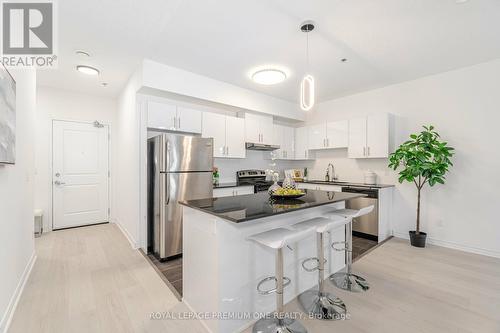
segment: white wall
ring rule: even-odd
[[[52,230],[52,224],[51,192],[52,186],[51,167],[52,153],[51,149],[52,133],[52,120],[91,121],[99,120],[98,121],[109,125],[110,129],[112,144],[116,138],[114,127],[116,119],[117,108],[116,101],[110,98],[100,97],[47,87],[38,87],[37,92],[37,103],[35,133],[36,133],[35,148],[35,207],[39,209],[43,209],[45,214],[44,223],[44,230]],[[114,150],[111,146],[110,153],[110,167],[113,180],[113,154]],[[111,200],[113,200],[113,191],[110,191]]]
[[[435,243],[500,257],[500,226],[496,204],[500,201],[499,181],[497,175],[500,169],[500,153],[497,134],[500,122],[500,60],[497,60],[404,83],[321,103],[316,111],[309,113],[308,123],[315,123],[327,119],[345,119],[377,112],[389,112],[395,115],[394,130],[396,145],[408,139],[409,134],[419,131],[424,124],[434,124],[444,140],[457,149],[453,161],[455,165],[448,176],[446,185],[423,190],[422,207],[422,228]],[[306,164],[312,168],[310,178],[323,178],[327,164],[333,160],[341,179],[363,181],[363,170],[371,169],[377,173],[381,183],[397,183],[397,174],[387,169],[387,159],[357,160],[347,159],[347,150],[321,151],[317,153],[317,160]],[[412,184],[405,183],[395,188],[395,215],[394,230],[396,235],[407,237],[409,229],[414,230],[416,203],[416,190]]]
[[[134,248],[138,247],[140,239],[139,220],[140,222],[140,154],[140,114],[137,108],[137,92],[140,86],[141,78],[141,72],[136,72],[131,78],[126,86],[118,98],[118,109],[116,122],[115,159],[115,177],[113,190],[115,195],[114,206],[112,206],[113,218],[127,237]]]
[[[237,159],[215,158],[214,161],[214,166],[218,167],[220,176],[219,180],[221,183],[226,182],[236,182],[236,172],[240,170],[251,169],[257,169],[262,170],[271,169],[280,173],[280,177],[283,178],[284,174],[283,170],[288,169],[299,168],[302,164],[298,161],[292,161],[278,160],[272,161],[270,158],[270,153],[268,152],[255,151],[247,150],[246,157],[245,159]],[[275,166],[270,165],[274,162]]]
[[[0,332],[4,332],[9,322],[21,290],[34,261],[33,218],[34,154],[33,150],[36,94],[36,76],[34,71],[10,70],[17,84],[16,105],[16,165],[0,165],[0,224],[2,229],[0,233]]]
[[[142,86],[161,90],[182,95],[236,107],[243,109],[301,121],[306,119],[306,114],[299,107],[298,103],[294,103],[246,89],[197,74],[149,60],[144,60],[142,70]]]

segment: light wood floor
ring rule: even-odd
[[[153,268],[139,251],[132,250],[128,242],[117,227],[113,224],[101,225],[51,232],[36,240],[37,260],[13,318],[9,333],[85,333],[104,332],[108,333],[143,332],[206,332],[198,321],[184,320],[150,320],[150,313],[154,311],[166,311],[179,312],[188,311],[184,304],[178,301]]]
[[[195,320],[150,320],[150,312],[155,311],[169,311],[176,313],[188,311],[174,296],[142,254],[131,249],[128,243],[116,226],[111,224],[53,232],[37,240],[38,259],[15,314],[9,332],[33,333],[44,332],[56,333],[77,332],[205,332],[203,326]],[[420,332],[468,332],[473,333],[500,332],[500,260],[432,246],[425,249],[412,248],[403,240],[393,239],[363,257],[354,264],[355,270],[368,279],[372,286],[369,292],[362,294],[352,294],[329,287],[330,291],[334,292],[347,303],[350,320],[333,322],[313,321],[303,321],[309,332],[403,333]],[[295,301],[286,306],[287,311],[296,311],[300,308]]]

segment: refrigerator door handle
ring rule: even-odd
[[[165,189],[166,193],[165,192],[166,198],[166,205],[168,205],[170,201],[170,190],[169,179],[168,174],[166,178],[165,176],[165,181],[166,185]]]

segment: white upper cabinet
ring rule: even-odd
[[[190,108],[182,107],[178,106],[177,109],[177,130],[179,131],[191,133],[202,133],[202,112],[198,110]]]
[[[389,142],[390,138],[389,121],[389,114],[384,113],[361,118],[358,118],[349,120],[349,141],[348,154],[349,158],[387,158],[389,154]]]
[[[293,127],[278,125],[274,125],[274,129],[273,134],[274,134],[273,143],[280,146],[280,149],[276,150],[275,154],[278,159],[294,159],[295,155],[294,153],[295,147],[294,143],[295,139],[295,130]]]
[[[345,121],[327,122],[326,127],[326,141],[327,148],[344,148],[348,147],[348,120],[343,120]]]
[[[389,124],[390,120],[389,118],[389,114],[378,114],[380,115],[367,116],[367,154],[369,158],[387,158],[389,155],[390,133]]]
[[[221,114],[204,112],[202,116],[202,137],[209,138],[213,138],[213,157],[225,157],[226,148],[225,121],[226,116]]]
[[[176,130],[176,124],[177,108],[175,105],[171,105],[162,103],[153,102],[149,101],[147,105],[148,109],[148,124],[147,122],[149,128],[169,130]]]
[[[356,118],[349,120],[349,135],[348,158],[362,158],[366,157],[366,118]]]
[[[274,137],[273,128],[274,130],[273,120],[272,116],[268,116],[245,113],[245,132],[246,142],[268,144],[274,144]]]
[[[296,160],[304,160],[311,159],[309,148],[309,134],[308,132],[309,128],[307,127],[298,127],[300,128],[295,128],[295,153],[294,155]]]
[[[326,128],[325,123],[320,123],[322,124],[313,125],[309,126],[308,136],[309,148],[310,149],[324,149],[326,145]]]
[[[309,149],[321,149],[344,148],[348,147],[348,121],[336,121],[334,122],[328,122],[310,126],[309,129]]]
[[[149,101],[148,104],[148,128],[159,129],[174,131],[178,131],[190,133],[201,133],[202,112],[198,110],[162,103]]]
[[[214,157],[225,158],[246,158],[244,127],[244,119],[222,115],[215,113],[204,112],[203,116],[202,137],[213,138],[214,140]]]
[[[227,157],[236,158],[246,158],[245,135],[245,119],[241,118],[226,116],[226,137]]]

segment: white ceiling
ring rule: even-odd
[[[59,69],[39,71],[39,83],[93,94],[116,96],[142,58],[147,58],[290,101],[297,101],[300,80],[306,69],[305,52],[305,34],[299,31],[300,23],[308,18],[316,21],[316,30],[310,33],[310,71],[314,74],[317,84],[317,100],[322,100],[379,87],[494,59],[500,57],[500,0],[471,0],[461,5],[454,0],[314,0],[307,1],[283,0],[121,0],[58,0],[59,24]],[[274,86],[260,86],[249,80],[248,73],[250,69],[263,64],[276,64],[290,69],[290,77],[281,84]],[[75,71],[75,66],[81,63],[97,66],[102,72],[99,78],[86,76]],[[78,57],[74,52],[79,49],[87,50],[93,56],[88,59]],[[106,89],[98,84],[102,81],[110,83]],[[347,58],[348,62],[342,63],[340,58]]]

